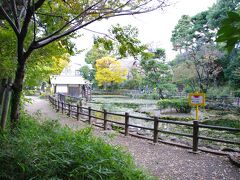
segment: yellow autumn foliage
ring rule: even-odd
[[[103,58],[96,60],[96,75],[95,77],[98,82],[99,87],[100,86],[102,86],[106,83],[118,83],[116,84],[122,83],[125,79],[126,81],[127,70],[126,68],[122,68],[121,65],[121,63],[114,58],[110,57],[103,57]]]

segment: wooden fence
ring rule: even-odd
[[[106,130],[110,123],[115,125],[115,127],[118,127],[120,131],[126,135],[124,136],[130,135],[135,136],[146,139],[151,140],[155,143],[160,142],[171,144],[170,142],[165,142],[159,139],[159,133],[164,133],[187,137],[192,139],[192,146],[181,146],[187,148],[191,148],[194,153],[200,149],[198,146],[199,139],[213,141],[222,143],[240,145],[240,142],[239,142],[211,137],[201,136],[200,137],[199,132],[200,129],[208,129],[224,131],[240,133],[240,129],[234,128],[225,127],[208,125],[201,124],[197,121],[193,121],[192,123],[186,122],[182,122],[170,120],[164,120],[157,117],[151,118],[133,116],[128,113],[122,114],[108,112],[105,110],[102,111],[93,109],[90,107],[83,107],[78,105],[74,105],[60,101],[49,95],[49,100],[56,110],[62,112],[62,113],[66,112],[68,116],[74,117],[78,120],[84,120],[91,124],[97,126]],[[171,124],[188,127],[192,128],[192,132],[191,134],[176,132],[168,131],[159,129],[159,123],[166,123]],[[152,132],[152,134],[150,137],[142,136],[131,133],[130,127],[139,128],[144,130],[148,130]],[[131,118],[138,119],[144,121],[152,122],[153,127],[146,127],[133,124],[129,123]],[[111,119],[110,116],[113,116],[119,118],[123,118],[125,122],[119,122]],[[92,121],[99,120],[103,123],[100,124]]]

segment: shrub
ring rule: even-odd
[[[177,112],[182,113],[190,113],[191,111],[191,107],[189,105],[187,100],[185,99],[163,99],[159,101],[158,100],[157,106],[158,104],[158,107],[162,109],[169,108],[175,108]]]
[[[191,121],[195,120],[195,118],[189,117],[181,117],[167,116],[162,116],[164,117],[160,117],[160,119],[168,120],[181,121]]]
[[[149,177],[136,167],[131,157],[125,153],[118,147],[113,147],[96,138],[91,135],[91,129],[87,128],[83,130],[74,132],[68,128],[62,128],[58,123],[49,121],[42,124],[38,123],[29,116],[25,115],[21,117],[19,127],[10,133],[5,132],[0,134],[0,179],[148,179]]]
[[[45,92],[41,92],[40,95],[41,100],[42,99],[46,99],[49,95],[49,93]]]
[[[231,94],[230,91],[231,93],[230,87],[226,86],[221,86],[223,87],[212,87],[208,89],[207,96],[210,97],[214,96],[219,98],[220,97],[224,97],[224,96],[226,97],[230,95]]]
[[[219,119],[217,120],[207,120],[202,122],[203,124],[212,125],[218,126],[229,127],[236,128],[240,128],[240,120],[226,119]]]
[[[30,96],[34,96],[36,94],[36,90],[26,90],[24,91],[25,95]]]

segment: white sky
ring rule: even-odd
[[[206,10],[214,4],[217,0],[168,0],[173,4],[163,10],[153,12],[146,14],[131,16],[118,17],[107,20],[96,22],[86,28],[99,32],[106,33],[110,26],[118,23],[121,25],[126,25],[131,24],[139,29],[139,39],[144,43],[148,44],[152,44],[152,47],[157,47],[164,48],[166,51],[167,59],[168,61],[173,59],[177,53],[172,50],[172,46],[170,40],[172,31],[180,18],[184,14],[192,16],[202,11]],[[93,42],[93,33],[85,30],[81,30],[80,33],[84,34],[84,36],[75,40],[78,49],[86,49],[82,54],[72,57],[72,61],[81,65],[85,64],[84,60],[85,54],[91,47]]]

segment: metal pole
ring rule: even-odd
[[[196,107],[196,118],[197,122],[199,118],[198,112],[199,112],[198,104]]]

